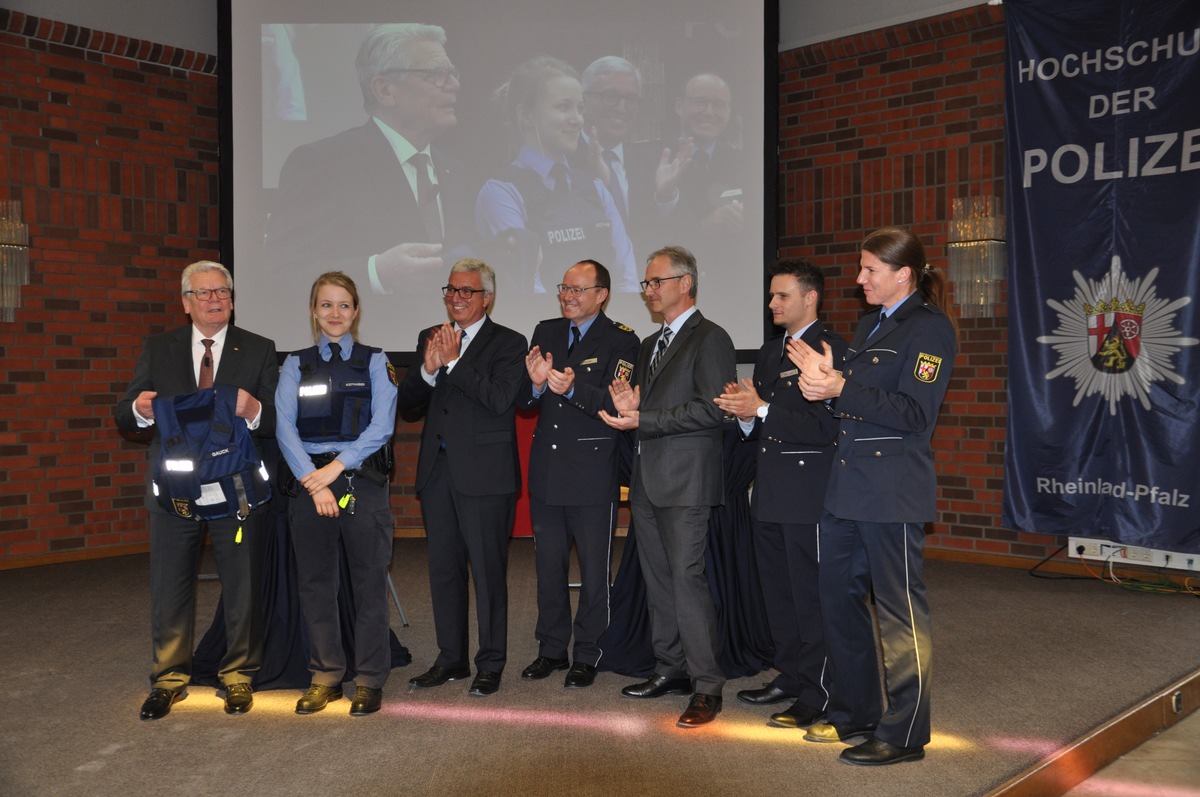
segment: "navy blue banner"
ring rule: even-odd
[[[1009,229],[1009,396],[1003,525],[1031,532],[1107,538],[1121,543],[1182,552],[1200,552],[1200,367],[1196,301],[1200,291],[1200,3],[1195,0],[1005,0],[1008,36],[1006,88],[1007,210]]]

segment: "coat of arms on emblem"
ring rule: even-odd
[[[922,352],[918,356],[914,372],[915,377],[921,382],[932,383],[936,381],[942,362],[942,358]]]
[[[1123,373],[1132,366],[1139,353],[1142,319],[1146,304],[1134,305],[1132,300],[1127,299],[1123,302],[1113,299],[1109,301],[1102,300],[1095,305],[1085,305],[1084,310],[1088,317],[1088,331],[1093,365],[1099,370],[1110,373]]]

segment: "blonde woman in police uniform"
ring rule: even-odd
[[[931,624],[922,573],[925,524],[936,518],[936,480],[930,440],[951,374],[957,347],[955,326],[948,313],[944,277],[926,264],[922,242],[908,229],[886,227],[869,235],[862,244],[858,281],[868,303],[880,308],[862,317],[843,364],[835,364],[828,346],[820,354],[801,342],[789,344],[789,355],[801,370],[800,388],[806,399],[827,401],[840,420],[835,458],[820,523],[820,591],[827,650],[834,671],[826,724],[812,726],[804,738],[821,743],[866,737],[860,745],[841,751],[841,761],[859,765],[884,765],[923,758],[930,735]],[[873,625],[866,598],[874,590],[885,667],[886,701],[881,702]]]

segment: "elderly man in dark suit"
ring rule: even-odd
[[[243,522],[234,517],[202,522],[169,514],[161,507],[150,489],[150,477],[161,454],[152,400],[188,393],[215,383],[237,387],[236,415],[244,420],[255,437],[274,437],[274,395],[278,377],[278,361],[274,342],[230,325],[233,306],[231,273],[217,262],[201,261],[188,266],[182,274],[182,303],[193,324],[148,338],[136,365],[133,381],[114,409],[118,427],[129,434],[152,428],[156,431],[150,447],[146,502],[150,515],[151,618],[153,645],[152,689],[140,712],[143,721],[166,717],[172,705],[185,697],[192,666],[196,571],[206,529],[210,536],[224,601],[228,647],[218,672],[225,689],[225,712],[232,714],[247,713],[253,704],[251,683],[263,656],[259,599],[261,560],[264,540],[264,507],[253,510]]]
[[[568,572],[570,549],[574,541],[579,561],[581,583],[574,625],[573,661],[563,683],[566,688],[583,688],[592,685],[602,653],[597,641],[608,626],[611,548],[619,489],[618,477],[620,434],[603,423],[597,415],[601,409],[615,410],[607,388],[612,379],[631,380],[640,342],[631,328],[607,318],[602,309],[611,288],[611,278],[606,266],[591,260],[575,264],[566,272],[557,291],[563,317],[538,323],[526,361],[528,377],[519,401],[525,408],[539,408],[530,454],[528,478],[531,514],[536,551],[539,655],[521,674],[525,680],[538,680],[569,666],[567,655],[572,633]]]
[[[807,729],[824,715],[829,699],[829,668],[825,652],[818,585],[818,522],[834,453],[838,421],[822,402],[807,401],[797,388],[800,370],[787,358],[786,342],[799,338],[818,351],[825,342],[840,360],[846,349],[846,341],[826,329],[817,316],[825,284],[822,272],[807,261],[787,258],[773,265],[769,304],[774,323],[787,332],[764,343],[758,354],[752,380],[729,384],[715,402],[723,411],[738,417],[744,437],[754,441],[758,451],[751,508],[756,558],[767,619],[775,649],[773,664],[780,674],[762,688],[738,691],[737,699],[760,706],[790,700],[792,706],[771,716],[772,725]]]
[[[475,659],[477,672],[468,693],[477,697],[496,693],[506,661],[508,543],[521,481],[515,426],[515,402],[525,374],[526,339],[521,334],[492,322],[487,313],[495,292],[495,274],[483,261],[466,259],[454,264],[443,293],[451,321],[425,330],[419,336],[416,359],[399,387],[399,411],[407,415],[425,414],[417,465],[415,485],[420,497],[429,553],[428,562],[438,655],[430,670],[409,680],[416,687],[432,687],[469,676],[468,652],[468,566],[475,585],[479,646]]]
[[[723,504],[722,413],[712,400],[736,374],[736,352],[727,331],[702,316],[695,305],[698,277],[695,258],[682,247],[665,247],[649,256],[643,288],[649,309],[663,317],[663,330],[643,340],[633,384],[615,379],[610,388],[617,414],[601,413],[602,420],[617,429],[636,430],[636,452],[631,478],[630,500],[640,565],[646,582],[656,672],[648,681],[625,687],[621,693],[630,698],[654,698],[669,694],[695,694],[676,724],[686,728],[711,722],[721,710],[724,676],[718,663],[716,616],[704,564],[710,508]]]
[[[449,247],[466,242],[473,229],[472,211],[476,192],[457,163],[434,144],[439,135],[455,125],[459,75],[445,52],[445,30],[436,26],[406,23],[376,26],[364,39],[355,62],[368,120],[365,124],[293,150],[281,170],[275,202],[266,227],[266,254],[273,267],[290,271],[311,264],[312,276],[335,268],[377,293],[403,292],[416,297],[436,287],[444,272],[443,258]],[[306,287],[311,280],[300,278],[293,282]]]

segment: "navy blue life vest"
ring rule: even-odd
[[[354,441],[365,431],[371,420],[372,396],[369,365],[372,355],[382,350],[354,342],[349,359],[330,362],[322,360],[317,345],[298,352],[300,379],[298,391],[297,430],[302,440],[312,442]]]
[[[538,236],[542,252],[542,260],[546,273],[541,274],[541,284],[547,292],[552,292],[561,275],[562,264],[594,259],[605,264],[615,262],[611,223],[605,212],[594,177],[576,169],[570,169],[570,191],[560,193],[547,188],[538,174],[532,170],[510,164],[498,178],[514,185],[524,200],[526,215],[526,229]]]
[[[236,416],[238,388],[227,385],[216,385],[212,388],[172,397],[157,397],[152,402],[161,442],[161,453],[152,480],[155,496],[164,509],[174,515],[199,521],[233,517],[244,520],[252,509],[267,502],[271,496],[268,473],[253,444],[245,421]]]

